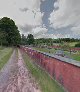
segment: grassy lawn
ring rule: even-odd
[[[70,52],[66,51],[64,51],[65,55],[69,56],[71,59],[78,61],[80,61],[80,51],[75,53],[76,54],[72,53],[70,55]]]
[[[5,48],[0,46],[0,51],[4,49]]]
[[[68,44],[72,47],[76,46],[74,45],[78,43],[79,42],[71,42]]]
[[[48,52],[53,53],[55,53],[56,50],[54,49],[50,49],[50,50],[46,48],[34,48],[34,49],[45,52],[50,53]]]
[[[27,66],[31,73],[37,81],[39,84],[42,91],[43,92],[63,92],[65,91],[61,88],[63,87],[61,87],[52,79],[50,77],[47,73],[40,68],[34,64],[32,63],[32,59],[30,59],[30,57],[26,54],[24,52],[23,57],[25,62]]]
[[[72,54],[70,55],[72,59],[79,61],[80,61],[80,54]]]
[[[0,59],[4,57],[10,50],[11,52],[11,48],[5,48],[1,50],[0,51]]]
[[[76,54],[71,53],[70,55],[70,52],[66,51],[64,51],[65,55],[69,56],[70,58],[76,60],[76,61],[80,61],[80,52],[74,53]]]
[[[0,51],[0,71],[2,67],[6,64],[10,57],[13,51],[13,49],[11,48],[4,48],[4,49]]]

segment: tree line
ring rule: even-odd
[[[37,46],[40,45],[38,46],[42,45],[53,46],[54,43],[60,43],[64,44],[66,42],[80,42],[80,39],[68,38],[60,38],[56,39],[48,38],[42,38],[34,39],[34,36],[32,34],[28,34],[27,38],[26,36],[23,35],[25,34],[22,34],[22,39],[21,43],[24,45],[33,45]]]
[[[70,38],[57,38],[59,39],[54,39],[54,41],[52,42],[56,43],[69,42],[79,42],[80,40],[80,39]]]

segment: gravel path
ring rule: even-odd
[[[38,87],[38,86],[35,82],[34,77],[33,79],[30,73],[27,69],[25,65],[21,54],[19,50],[18,51],[18,59],[16,54],[15,51],[13,53],[9,61],[4,67],[1,71],[0,74],[0,92],[41,92]]]

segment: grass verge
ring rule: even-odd
[[[0,71],[5,64],[6,64],[10,57],[13,51],[13,50],[14,49],[10,48],[5,49],[7,50],[5,55],[0,59]]]
[[[43,52],[50,53],[54,54],[56,50],[54,49],[42,48],[33,48],[36,50],[42,51]]]
[[[73,54],[75,53],[71,53],[70,55],[70,52],[64,51],[65,55],[69,56],[71,59],[78,61],[80,61],[80,52]]]
[[[0,45],[0,50],[3,50],[4,48],[5,47],[1,47]]]
[[[71,55],[72,59],[79,61],[80,61],[80,54],[76,54],[74,55],[75,54]]]
[[[65,91],[61,88],[63,87],[61,87],[52,79],[50,77],[47,73],[40,68],[34,64],[33,65],[32,60],[27,54],[23,53],[23,58],[28,68],[33,76],[34,76],[36,80],[39,84],[41,88],[42,92],[63,92]]]

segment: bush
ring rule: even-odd
[[[78,43],[74,46],[76,47],[80,47],[80,43]]]

